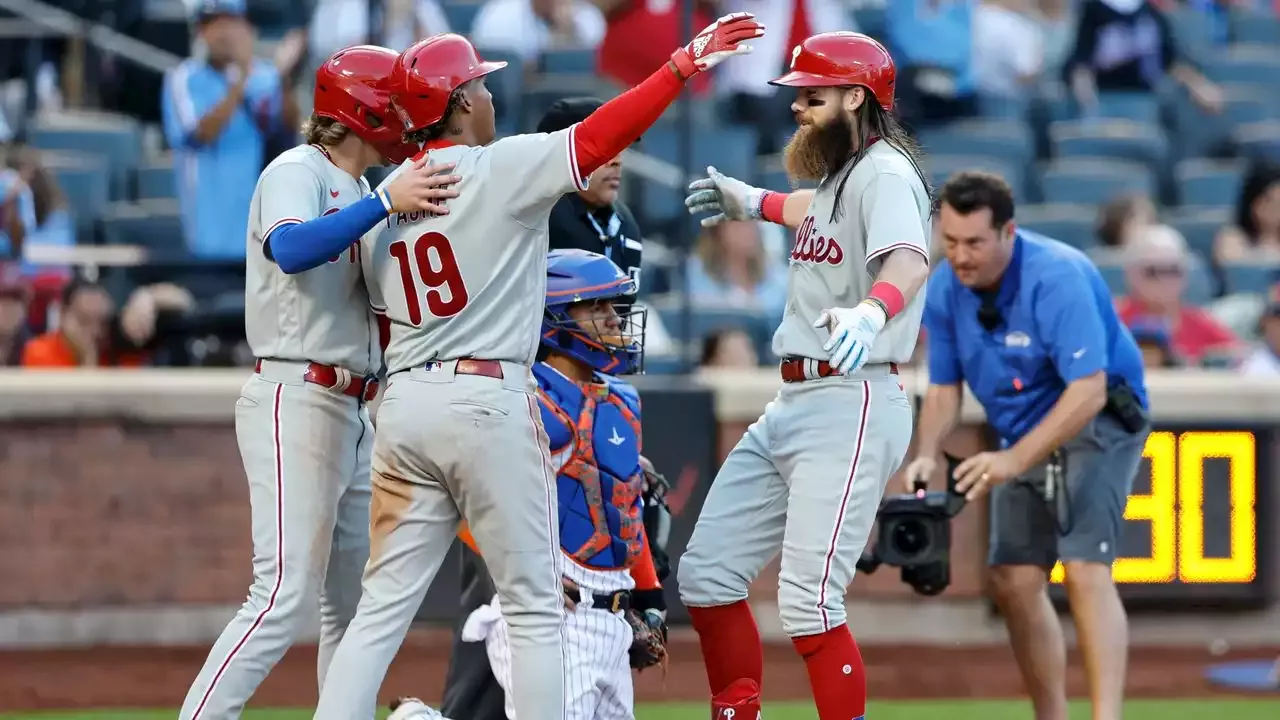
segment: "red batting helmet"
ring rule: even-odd
[[[403,129],[392,115],[387,81],[398,55],[392,50],[377,46],[361,45],[338,50],[317,69],[314,96],[314,113],[341,123],[362,139],[374,146],[391,162],[400,163],[417,152],[417,146],[402,141]]]
[[[895,63],[886,48],[876,40],[862,33],[841,31],[824,33],[809,37],[793,49],[789,72],[770,82],[775,85],[798,87],[862,86],[868,90],[885,110],[893,110],[896,70]]]
[[[448,106],[449,99],[454,90],[469,81],[505,67],[507,62],[485,62],[469,41],[460,35],[449,33],[435,35],[412,45],[397,58],[390,77],[391,102],[406,130],[410,132],[430,126],[443,118]]]

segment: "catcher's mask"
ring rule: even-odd
[[[632,307],[638,287],[635,280],[609,259],[601,254],[575,249],[549,252],[546,298],[541,340],[543,346],[581,360],[600,372],[612,375],[639,373],[643,370],[644,337],[647,309]]]

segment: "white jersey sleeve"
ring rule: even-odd
[[[893,172],[878,172],[871,177],[862,197],[861,208],[861,223],[866,245],[866,270],[873,279],[878,272],[880,260],[891,251],[901,248],[908,248],[920,252],[927,262],[930,257],[928,228],[921,218],[920,201],[907,178]]]
[[[262,229],[261,235],[256,239],[260,242],[265,241],[275,229],[286,225],[303,223],[320,217],[326,205],[323,195],[326,191],[323,179],[312,168],[300,161],[280,163],[268,168],[260,180],[259,189],[260,201],[258,207],[259,214],[257,227]]]
[[[556,132],[515,135],[497,141],[489,147],[491,176],[490,181],[504,198],[509,215],[520,224],[529,227],[545,221],[550,208],[565,194],[586,189],[589,179],[580,175],[575,145],[575,135],[578,124]]]

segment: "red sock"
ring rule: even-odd
[[[847,626],[843,624],[820,634],[793,638],[793,644],[805,661],[818,714],[820,720],[858,720],[865,715],[867,692],[865,670],[858,646]]]
[[[763,670],[763,655],[759,631],[747,601],[743,600],[728,605],[709,607],[688,607],[691,622],[698,635],[711,693],[716,696],[736,680],[747,679],[754,681],[758,686],[762,684]]]

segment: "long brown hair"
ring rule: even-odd
[[[64,209],[68,206],[65,196],[53,175],[42,163],[38,149],[27,147],[17,147],[6,157],[6,165],[21,174],[29,175],[29,185],[32,195],[34,212],[37,226],[43,225],[50,214],[57,210]]]
[[[703,228],[695,242],[694,253],[700,260],[707,275],[720,282],[724,282],[728,280],[725,270],[725,251],[723,233],[731,220]],[[762,251],[747,260],[747,273],[752,286],[758,285],[765,278],[765,260],[763,250],[763,239],[756,235]]]
[[[313,113],[303,124],[302,133],[305,143],[312,145],[319,145],[327,147],[334,147],[342,143],[349,134],[350,129],[338,121],[328,117],[322,117]]]
[[[927,175],[919,168],[923,153],[921,146],[907,131],[893,114],[882,107],[868,91],[866,98],[855,114],[857,135],[859,146],[843,170],[838,173],[838,181],[831,219],[835,221],[843,212],[843,197],[845,186],[853,169],[865,156],[869,148],[868,138],[876,138],[901,152],[912,165],[928,196],[932,196],[932,188]],[[830,175],[824,183],[834,181]]]

